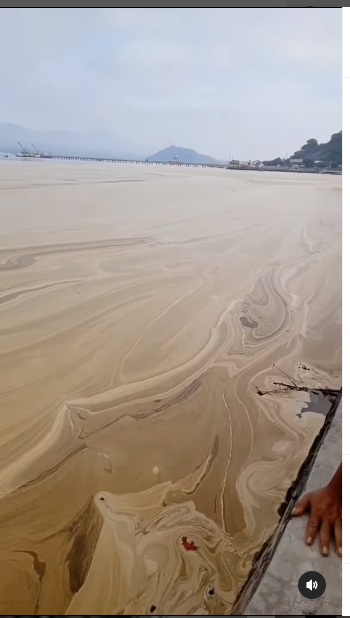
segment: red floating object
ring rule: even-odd
[[[185,535],[183,538],[182,536],[182,544],[185,550],[188,551],[196,551],[198,550],[198,546],[193,542],[195,541],[188,541],[188,539]]]

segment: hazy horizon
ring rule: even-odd
[[[264,159],[293,153],[309,138],[314,137],[323,143],[341,128],[342,100],[342,8],[314,8],[312,12],[304,8],[226,9],[104,9],[13,9],[1,9],[0,34],[2,96],[0,102],[0,121],[19,125],[34,131],[85,133],[97,143],[115,144],[117,149],[146,156],[174,144],[223,160],[230,157]]]

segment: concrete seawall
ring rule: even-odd
[[[234,615],[306,615],[342,615],[342,561],[335,555],[333,547],[329,558],[320,556],[318,540],[312,548],[306,546],[304,540],[305,535],[306,517],[299,519],[292,519],[291,514],[295,504],[301,495],[325,486],[332,477],[340,463],[342,455],[342,404],[340,394],[330,410],[323,428],[314,443],[309,455],[300,472],[285,512],[273,537],[261,553],[252,571],[250,579],[234,609]],[[301,595],[298,589],[299,577],[309,571],[317,571],[323,575],[328,585],[323,596],[316,600],[308,600]]]

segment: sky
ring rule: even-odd
[[[126,150],[146,156],[172,144],[190,148],[226,161],[231,156],[240,159],[269,158],[293,153],[310,137],[327,142],[330,136],[341,129],[342,99],[342,8],[198,8],[27,8],[1,8],[0,13],[0,121],[18,124],[34,130],[89,132],[92,140],[115,142],[117,151]]]

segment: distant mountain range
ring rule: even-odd
[[[144,159],[135,153],[118,149],[118,139],[112,132],[106,131],[99,131],[87,133],[78,133],[66,131],[56,131],[52,132],[36,131],[17,125],[8,123],[0,123],[0,151],[15,154],[20,151],[19,141],[26,149],[34,150],[32,144],[38,149],[46,153],[50,153],[56,155],[98,157],[114,157],[134,159]]]
[[[154,162],[168,162],[173,160],[176,158],[183,163],[213,164],[219,163],[218,161],[210,156],[204,155],[199,153],[194,150],[188,148],[178,147],[173,145],[164,149],[148,157],[148,160]]]
[[[146,158],[132,152],[119,149],[117,136],[110,131],[98,131],[86,133],[78,133],[66,131],[36,131],[12,123],[0,123],[0,152],[16,154],[22,149],[19,143],[25,148],[33,151],[34,147],[43,152],[54,155],[121,158],[139,160],[143,160]],[[183,163],[216,164],[217,160],[211,157],[198,153],[191,149],[179,147],[173,145],[148,157],[148,161],[161,162],[168,162],[177,158]]]

